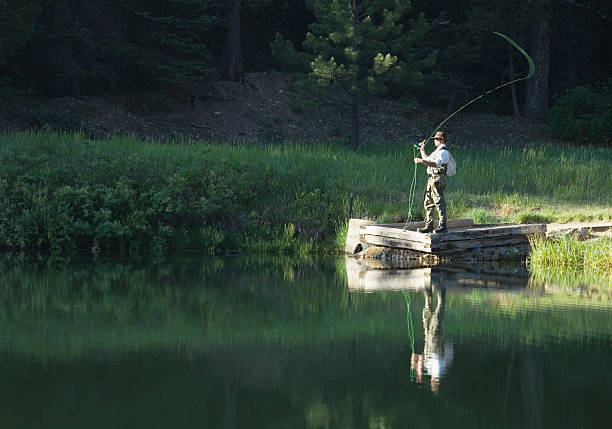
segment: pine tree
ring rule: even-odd
[[[313,58],[310,64],[311,74],[322,86],[339,88],[347,94],[350,108],[351,126],[351,144],[355,150],[360,146],[360,111],[364,98],[368,95],[384,95],[390,86],[402,84],[402,79],[418,80],[421,69],[433,63],[434,57],[430,56],[425,60],[413,61],[409,64],[399,59],[403,53],[412,54],[409,47],[425,34],[426,23],[421,15],[408,33],[401,22],[409,7],[409,0],[311,0],[309,5],[315,17],[315,22],[311,24],[303,45]],[[304,56],[294,52],[290,55],[292,47],[278,37],[272,47],[277,54],[304,64]]]
[[[139,85],[151,87],[176,87],[188,89],[199,82],[211,77],[215,71],[213,58],[206,43],[206,35],[214,20],[207,12],[208,5],[206,0],[166,0],[162,1],[144,0],[135,0],[122,4],[127,14],[130,27],[128,41],[114,46],[116,53],[125,59],[132,69],[132,73],[139,76]]]
[[[0,35],[0,67],[8,63],[11,58],[21,47],[25,45],[33,33],[35,21],[41,12],[40,0],[32,0],[28,1],[20,0],[0,0],[0,28],[3,29]]]

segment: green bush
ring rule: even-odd
[[[409,205],[409,186],[413,176],[412,148],[395,145],[366,145],[357,153],[342,145],[320,144],[231,145],[183,140],[168,143],[146,142],[134,137],[119,137],[93,142],[80,133],[57,133],[47,129],[39,132],[0,134],[0,250],[46,251],[58,254],[84,250],[96,254],[149,254],[155,257],[181,250],[195,250],[207,253],[223,250],[235,250],[301,253],[326,249],[343,249],[350,194],[354,194],[352,216],[390,222],[405,218]],[[539,144],[528,149],[504,148],[465,148],[454,153],[462,173],[449,179],[447,198],[450,218],[469,217],[480,223],[557,221],[568,216],[595,216],[599,219],[611,219],[612,150],[604,148],[577,149]],[[422,190],[425,186],[426,176],[424,169],[419,167],[414,205],[415,221],[422,217]],[[580,212],[568,213],[551,207],[561,201],[578,203]],[[593,181],[590,171],[598,171],[597,180]],[[588,210],[584,203],[597,205]]]
[[[548,111],[548,122],[551,132],[554,136],[562,139],[579,143],[610,144],[612,140],[612,78],[607,82],[597,87],[593,90],[580,86],[574,88],[556,99],[555,105]]]
[[[57,254],[86,250],[96,255],[110,253],[164,255],[173,250],[192,249],[207,253],[226,248],[264,249],[282,252],[313,248],[312,242],[331,242],[335,236],[335,221],[340,214],[341,196],[331,199],[329,186],[319,172],[309,178],[313,183],[303,182],[308,166],[296,168],[297,163],[283,155],[273,169],[265,152],[256,148],[239,148],[236,154],[230,145],[149,143],[133,138],[119,138],[97,142],[88,140],[81,134],[58,134],[50,130],[40,132],[10,135],[0,137],[0,248],[13,250],[46,251]]]

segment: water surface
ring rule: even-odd
[[[221,258],[177,258],[161,264],[133,261],[75,261],[26,264],[4,261],[0,265],[0,423],[6,428],[165,428],[188,427],[233,428],[473,428],[608,427],[612,385],[612,337],[611,298],[604,293],[574,293],[533,283],[521,267],[456,266],[405,270],[375,269],[342,259],[257,258],[242,256]]]

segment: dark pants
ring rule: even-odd
[[[433,211],[435,207],[439,215],[439,221],[440,227],[445,227],[447,223],[446,206],[444,195],[444,191],[446,186],[444,177],[434,177],[430,176],[427,183],[427,186],[424,198],[425,218],[425,226],[429,227],[433,226],[434,219],[433,218]]]

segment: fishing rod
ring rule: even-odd
[[[529,70],[526,76],[512,80],[487,91],[474,98],[446,117],[435,129],[422,145],[413,142],[414,147],[413,151],[416,156],[416,149],[420,149],[426,145],[440,129],[444,124],[459,112],[473,103],[483,98],[489,94],[514,83],[531,78],[535,72],[535,65],[533,60],[525,50],[512,39],[502,33],[493,31],[493,33],[501,37],[509,43],[523,55],[527,61],[529,66]],[[407,227],[408,223],[412,218],[412,208],[416,184],[416,170],[417,166],[415,163],[413,178],[409,194],[409,205],[405,229]]]
[[[520,81],[529,79],[535,74],[535,65],[533,60],[521,46],[512,39],[502,33],[493,31],[493,33],[503,38],[519,51],[524,56],[527,61],[529,66],[529,70],[527,75],[523,77],[512,80],[487,91],[481,94],[468,102],[452,113],[440,123],[432,133],[426,140],[423,146],[427,144],[441,127],[445,123],[462,110],[473,103],[493,92],[502,88]],[[421,148],[417,143],[413,144],[417,148]]]

